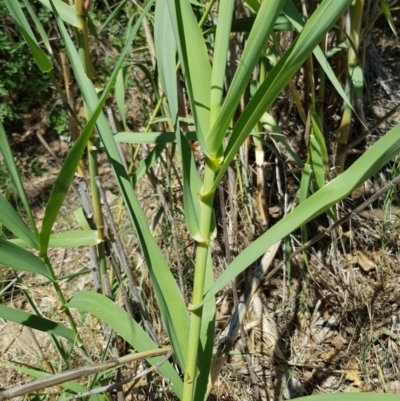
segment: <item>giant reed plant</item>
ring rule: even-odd
[[[52,10],[82,96],[88,111],[88,120],[61,168],[46,208],[41,230],[37,229],[3,129],[0,129],[0,148],[30,221],[28,225],[6,200],[1,196],[0,221],[16,236],[17,240],[0,240],[0,263],[13,268],[46,277],[59,289],[58,280],[46,254],[50,246],[74,246],[70,239],[76,238],[80,245],[93,245],[104,240],[99,231],[85,230],[66,234],[62,241],[52,242],[52,227],[70,186],[87,143],[95,144],[91,137],[95,127],[106,153],[143,253],[166,332],[182,375],[178,374],[171,363],[165,362],[158,368],[178,397],[186,401],[206,399],[214,344],[214,330],[216,310],[215,295],[277,242],[322,213],[327,212],[400,152],[400,126],[395,127],[376,143],[347,170],[330,182],[326,170],[318,173],[318,190],[309,197],[305,196],[296,208],[241,252],[215,280],[211,254],[216,228],[214,209],[214,194],[224,175],[243,143],[264,118],[266,112],[293,77],[312,54],[345,101],[349,102],[318,44],[351,4],[352,0],[323,0],[305,23],[291,0],[265,0],[259,3],[254,0],[247,2],[255,17],[231,83],[226,89],[226,69],[235,1],[221,0],[215,3],[218,20],[217,27],[206,35],[199,26],[192,4],[189,0],[149,0],[141,11],[134,26],[128,28],[126,43],[100,96],[89,76],[65,25],[80,26],[73,8],[59,0],[39,0]],[[182,175],[185,220],[189,233],[197,245],[192,294],[188,294],[189,305],[185,300],[152,233],[121,158],[116,141],[140,144],[146,143],[166,146],[173,142],[177,144]],[[102,109],[144,18],[155,5],[154,30],[157,68],[173,132],[142,134],[127,131],[114,136],[104,115]],[[72,308],[93,314],[105,322],[154,365],[163,361],[161,356],[152,356],[157,346],[151,337],[130,315],[108,298],[95,292],[80,291],[67,303],[60,292],[60,301],[70,320],[71,329],[43,318],[2,306],[0,310],[1,317],[65,338],[72,343],[78,338],[75,324],[68,310]],[[269,39],[279,25],[278,20],[299,31],[296,39],[261,82],[237,120],[235,112],[249,84],[249,80]],[[192,148],[180,127],[177,81],[177,59],[180,66],[194,120],[195,132],[205,163],[203,179],[197,169]],[[10,12],[43,72],[51,72],[52,64],[38,44],[17,0],[6,0]],[[326,163],[324,144],[320,141],[314,159]],[[369,394],[352,394],[340,399],[373,399]],[[69,385],[69,391],[82,391],[81,387]],[[0,400],[9,397],[9,393],[0,391]],[[214,2],[210,2],[204,13],[205,19]],[[38,249],[38,256],[24,248]],[[87,19],[87,13],[78,13],[80,18]],[[316,144],[321,137],[316,134]],[[207,35],[214,35],[210,42]],[[316,128],[319,120],[314,117]]]

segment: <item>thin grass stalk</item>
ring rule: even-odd
[[[10,389],[4,390],[0,392],[0,401],[21,396],[48,388],[87,376],[95,374],[97,372],[102,372],[136,361],[141,361],[154,356],[167,354],[170,350],[169,346],[150,351],[131,354],[124,356],[104,361],[88,366],[72,370],[56,375],[52,375],[42,379]]]
[[[193,287],[192,304],[195,305],[199,303],[203,300],[204,293],[206,272],[208,253],[210,252],[211,238],[211,231],[212,221],[214,214],[213,206],[214,196],[214,192],[206,194],[208,195],[201,200],[200,221],[199,232],[203,241],[197,244],[195,273]],[[198,360],[198,349],[200,341],[200,332],[202,320],[203,307],[191,313],[190,326],[185,375],[184,380],[183,401],[192,401],[193,398]],[[204,188],[209,188],[213,185],[215,177],[215,172],[209,165],[206,160],[204,184]]]
[[[264,149],[262,141],[260,140],[262,135],[263,129],[262,123],[258,121],[257,128],[257,132],[255,132],[255,136],[253,138],[255,146],[255,155],[257,170],[257,197],[258,205],[261,216],[262,224],[264,229],[268,229],[269,219],[269,215],[265,182],[264,171]],[[267,61],[265,57],[261,57],[260,62],[259,81],[260,85],[265,79],[267,72]]]
[[[95,131],[93,131],[88,143],[88,160],[91,192],[94,216],[98,238],[101,241],[97,247],[99,268],[101,279],[102,292],[106,294],[109,287],[107,274],[105,248],[104,219],[101,204],[101,199],[99,190],[96,184],[96,178],[98,175],[98,170],[97,149],[95,141]],[[77,18],[77,25],[79,52],[84,69],[88,77],[93,80],[95,76],[94,68],[90,56],[88,26],[88,14],[90,6],[90,1],[76,0],[75,5],[75,11]],[[85,105],[85,114],[88,120],[90,114]]]
[[[318,65],[319,77],[317,99],[318,103],[317,104],[317,111],[321,124],[322,128],[324,126],[324,122],[325,100],[325,84],[326,78],[324,70],[322,69],[320,65]],[[326,34],[323,39],[320,45],[321,49],[325,55],[327,42],[328,34]]]
[[[352,82],[352,77],[358,65],[358,53],[360,41],[360,33],[364,4],[364,0],[355,0],[350,8],[350,11],[348,32],[351,43],[349,45],[347,64],[348,73],[346,85],[348,89],[349,96],[352,102],[354,101],[354,85]],[[352,110],[350,105],[346,104],[343,112],[337,144],[337,154],[335,164],[336,174],[339,175],[344,171],[346,158],[346,153],[344,152],[349,140],[351,129]]]
[[[71,135],[71,139],[75,142],[79,135],[78,125],[71,111],[75,114],[75,102],[73,94],[71,92],[71,78],[70,69],[67,52],[63,48],[60,52],[60,56],[61,64],[63,75],[64,85],[66,96],[70,109],[68,116],[68,127]],[[78,174],[84,177],[85,175],[85,165],[82,159],[79,165],[77,170]]]
[[[213,239],[214,211],[213,207],[215,191],[210,191],[216,178],[215,162],[206,155],[203,187],[199,194],[200,205],[199,226],[199,233],[201,240],[197,240],[196,261],[193,286],[192,303],[195,305],[203,299],[208,266],[210,260],[211,244]],[[235,3],[231,0],[222,0],[219,5],[219,13],[224,16],[219,19],[215,38],[214,59],[210,85],[210,105],[209,122],[202,121],[203,128],[206,123],[212,126],[220,114],[226,65],[226,60],[229,44],[230,27]],[[191,313],[188,346],[186,354],[186,366],[184,378],[183,401],[192,401],[195,393],[204,397],[206,389],[196,390],[196,383],[197,369],[201,368],[201,365],[208,366],[208,361],[199,362],[198,357],[201,338],[203,308]],[[214,2],[211,1],[204,15],[208,15]],[[204,24],[203,17],[199,24]],[[213,339],[207,339],[208,343]]]
[[[64,48],[60,52],[61,67],[63,75],[64,85],[66,97],[71,110],[75,113],[75,100],[73,95],[71,91],[71,75],[69,61],[67,53]],[[76,117],[70,111],[68,118],[68,125],[72,140],[76,141],[79,135],[78,124],[74,117]],[[82,176],[84,176],[85,168],[83,161],[81,162],[78,168],[78,173]],[[68,0],[63,0],[64,3],[69,4]]]
[[[76,336],[76,342],[77,346],[81,349],[83,353],[87,356],[89,355],[78,332],[77,326],[69,308],[67,307],[67,303],[63,293],[60,286],[58,279],[55,274],[50,261],[47,254],[42,258],[46,264],[52,276],[52,282],[58,298],[61,304],[61,307],[65,314],[72,330],[73,330]]]

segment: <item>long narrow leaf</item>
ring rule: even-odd
[[[77,26],[77,19],[74,6],[71,6],[67,3],[62,0],[52,0],[52,2],[62,20],[72,26],[75,27]],[[52,11],[52,7],[50,3],[50,0],[37,0],[39,1],[46,7],[50,10]]]
[[[21,310],[10,308],[4,305],[0,305],[0,317],[3,319],[37,330],[65,338],[73,345],[75,341],[75,336],[73,331],[65,326],[54,321]]]
[[[222,177],[241,145],[267,109],[270,107],[284,87],[298,70],[319,43],[322,37],[336,21],[338,17],[351,2],[351,0],[324,0],[310,18],[306,24],[300,35],[290,48],[275,66],[254,95],[240,117],[233,131],[225,153],[224,160],[218,173],[213,188],[210,190],[215,190]]]
[[[246,17],[242,18],[236,19],[232,21],[231,32],[250,32],[253,26],[256,17]],[[276,19],[273,30],[276,32],[293,31],[294,27],[290,22],[286,16],[281,15]]]
[[[58,248],[74,248],[83,246],[98,245],[99,241],[97,237],[97,231],[95,230],[85,229],[87,230],[82,230],[70,231],[51,235],[49,241],[49,247]],[[13,239],[9,242],[24,248],[30,246],[25,242],[18,239]]]
[[[183,183],[184,209],[189,232],[193,238],[200,238],[198,218],[200,211],[198,196],[202,183],[197,171],[193,153],[189,144],[180,130],[178,119],[178,98],[175,66],[176,62],[176,43],[172,26],[167,7],[167,0],[159,0],[156,7],[155,42],[159,74],[161,83],[167,98],[171,117],[176,131],[175,136],[181,156],[182,163]]]
[[[313,51],[313,53],[326,75],[333,85],[335,89],[339,94],[347,105],[349,105],[352,109],[352,103],[343,88],[336,76],[331,66],[328,62],[321,48],[318,45]],[[301,32],[305,24],[300,13],[294,5],[292,1],[287,1],[283,8],[283,12],[298,31]]]
[[[214,344],[216,310],[216,306],[214,297],[211,297],[204,306],[202,313],[201,326],[200,333],[199,354],[198,358],[199,362],[199,368],[200,372],[198,378],[196,379],[195,396],[195,400],[199,400],[204,399],[204,397],[208,383]],[[213,263],[211,255],[211,248],[209,248],[205,281],[205,288],[211,286],[214,280]]]
[[[158,245],[151,234],[146,218],[131,185],[130,180],[123,166],[122,161],[111,130],[103,113],[100,113],[97,123],[97,129],[103,144],[125,202],[129,215],[137,233],[152,280],[157,299],[171,342],[180,364],[184,367],[184,353],[187,347],[189,316],[180,291]],[[80,62],[79,56],[62,22],[57,19],[69,55],[74,73],[86,103],[91,113],[95,112],[99,102],[94,86],[88,79]],[[137,32],[144,17],[155,1],[149,1],[132,29],[126,44],[122,50],[104,92],[108,92],[127,53],[131,48],[131,43]]]
[[[1,193],[0,196],[0,222],[5,226],[19,238],[25,242],[31,247],[38,249],[38,244],[36,236],[34,234],[28,227],[8,201]]]
[[[165,144],[160,143],[156,145],[145,158],[140,161],[139,165],[134,174],[132,178],[132,186],[135,187],[138,182],[146,173],[153,165],[158,159],[162,153],[165,149]]]
[[[17,167],[10,147],[7,138],[7,137],[2,123],[0,119],[0,150],[3,156],[7,169],[16,188],[19,196],[24,207],[28,217],[31,224],[32,229],[37,237],[38,235],[36,224],[34,219],[32,213],[22,182],[19,172]]]
[[[29,14],[32,19],[39,34],[49,54],[52,55],[53,53],[52,49],[50,45],[49,39],[45,30],[40,20],[35,12],[32,7],[31,3],[27,0],[22,0]]]
[[[47,251],[52,228],[72,182],[77,168],[99,115],[101,113],[107,97],[103,95],[100,101],[95,108],[91,117],[72,148],[68,154],[62,166],[52,190],[48,203],[45,210],[45,213],[40,234],[40,254],[43,258]]]
[[[220,149],[223,139],[245,89],[248,84],[250,77],[257,62],[268,37],[272,31],[275,22],[286,0],[278,0],[274,1],[263,1],[255,21],[247,43],[223,105],[217,120],[207,135],[206,140],[207,145],[214,157],[218,157],[218,152]]]
[[[50,61],[45,54],[41,49],[38,44],[29,24],[22,10],[18,0],[5,0],[6,5],[17,26],[31,50],[35,60],[42,72],[47,72],[51,71],[53,67]]]
[[[114,71],[103,92],[101,99],[99,101],[96,95],[94,96],[96,105],[92,110],[92,115],[67,157],[58,175],[45,210],[45,214],[42,225],[42,229],[40,233],[40,253],[42,257],[47,251],[51,230],[74,177],[75,172],[86,146],[98,118],[102,114],[102,109],[112,88],[115,79],[119,69],[118,66]],[[88,79],[80,81],[81,90],[84,87],[89,88],[91,84]],[[78,69],[81,64],[79,58],[75,59],[71,59],[72,66]],[[53,11],[60,24],[60,18],[53,4]],[[66,37],[70,40],[70,48],[75,50],[66,31],[65,32]]]
[[[264,253],[275,243],[322,213],[347,196],[362,183],[372,176],[400,152],[400,125],[398,125],[388,133],[363,154],[351,167],[335,179],[330,182],[299,205],[289,214],[271,228],[263,235],[246,248],[227,268],[220,276],[207,292],[203,303],[205,302],[226,286],[229,282]]]
[[[176,142],[176,136],[175,132],[151,132],[147,133],[135,132],[121,132],[114,136],[116,142],[130,143],[135,144],[153,144],[168,143],[172,143]],[[183,133],[186,140],[197,140],[196,133],[191,131]]]
[[[31,253],[16,245],[15,245],[8,241],[0,239],[0,264],[19,270],[24,271],[29,273],[38,274],[43,276],[51,280],[52,278],[51,274],[50,274],[46,265],[42,260]]]
[[[223,95],[224,83],[226,68],[230,35],[230,30],[232,22],[233,13],[235,2],[231,0],[221,0],[219,5],[218,18],[218,22],[216,32],[212,73],[211,81],[210,120],[211,125],[215,122],[219,114]]]
[[[105,322],[122,337],[136,350],[139,352],[149,351],[157,348],[156,344],[134,319],[119,306],[103,295],[94,292],[82,291],[76,294],[70,301],[68,305],[71,308],[75,308],[81,311],[88,312]],[[171,382],[171,388],[181,399],[182,393],[182,388],[183,384],[176,371],[168,361],[157,369]],[[152,365],[160,361],[163,357],[154,357],[147,359]]]
[[[179,57],[181,61],[187,90],[197,129],[198,139],[204,152],[208,153],[205,140],[205,136],[209,129],[210,98],[211,76],[211,67],[208,57],[206,45],[190,4],[189,0],[166,0],[170,18],[175,35],[175,38],[178,48]]]

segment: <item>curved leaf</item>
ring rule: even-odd
[[[169,110],[176,132],[175,136],[181,156],[182,163],[183,183],[184,210],[189,232],[193,238],[199,237],[199,223],[198,219],[200,206],[197,195],[200,190],[202,183],[197,171],[192,150],[189,144],[180,130],[178,119],[178,102],[176,68],[176,41],[174,35],[173,28],[167,7],[166,0],[159,0],[156,5],[155,22],[155,43],[156,49],[158,70],[160,75],[160,80],[168,101]]]
[[[29,24],[22,10],[18,0],[5,0],[6,5],[17,26],[31,50],[35,60],[42,72],[47,72],[51,71],[53,67],[50,61],[45,54],[41,49],[38,44]]]
[[[198,139],[204,152],[207,153],[205,137],[209,129],[210,97],[211,77],[211,68],[208,56],[206,45],[192,9],[189,0],[165,0],[168,6],[169,16],[177,45],[179,55],[182,65],[183,73],[192,111],[197,129]]]
[[[347,170],[301,203],[289,214],[276,224],[239,254],[208,290],[202,303],[192,308],[194,309],[203,304],[228,284],[234,278],[245,269],[265,252],[275,243],[322,213],[347,196],[386,164],[395,156],[400,152],[400,123],[371,147]]]
[[[38,243],[36,238],[34,234],[20,217],[16,211],[2,194],[0,194],[0,222],[5,226],[19,238],[31,247],[37,249],[38,249]]]
[[[8,171],[17,190],[19,196],[24,207],[30,222],[36,236],[38,234],[36,226],[24,188],[11,149],[7,139],[7,137],[2,123],[0,119],[0,150],[3,156]]]
[[[0,239],[0,264],[11,267],[18,270],[41,275],[51,280],[53,279],[51,274],[48,269],[45,263],[39,258],[22,248],[18,246],[13,244],[9,241],[4,240]]]
[[[216,156],[221,146],[224,137],[248,82],[261,53],[263,46],[265,46],[266,40],[272,31],[275,22],[286,0],[277,0],[275,1],[266,1],[262,2],[242,56],[219,115],[215,123],[207,134],[206,139],[207,145],[213,155]]]
[[[61,19],[65,22],[74,27],[78,26],[77,25],[77,19],[74,6],[71,6],[67,3],[62,0],[52,0],[53,3]],[[37,0],[39,1],[46,7],[51,10],[52,10],[49,0]]]
[[[150,132],[146,133],[138,132],[121,132],[113,136],[115,141],[124,143],[143,144],[151,144],[172,143],[176,142],[176,136],[175,132]],[[187,140],[198,140],[195,132],[190,131],[182,133]]]
[[[86,230],[80,230],[64,232],[51,235],[49,241],[49,247],[58,248],[74,248],[83,246],[98,245],[100,242],[97,237],[97,231],[88,229]],[[27,243],[21,240],[12,239],[8,241],[23,248],[29,247]]]
[[[75,337],[74,332],[70,329],[63,325],[48,319],[44,318],[40,316],[16,309],[10,308],[4,305],[0,305],[0,318],[17,323],[30,328],[65,338],[66,339],[73,344],[75,341]]]
[[[189,317],[182,295],[161,251],[151,233],[146,218],[133,189],[130,180],[122,163],[121,157],[109,125],[103,113],[100,113],[97,123],[97,130],[111,165],[130,217],[137,234],[151,277],[160,310],[172,345],[181,367],[184,366],[184,353],[187,348]],[[59,26],[69,55],[74,73],[86,103],[91,113],[98,112],[99,102],[95,88],[85,74],[77,52],[62,22],[58,19]],[[131,31],[126,44],[122,50],[104,93],[108,92],[112,86],[118,70],[121,66],[125,56],[131,48],[131,44],[140,26],[142,20],[155,1],[150,0],[144,8]]]
[[[313,53],[326,75],[333,85],[335,89],[339,94],[347,105],[348,105],[353,109],[351,100],[349,98],[343,88],[331,66],[328,62],[322,50],[319,46],[316,46]],[[294,5],[292,1],[287,1],[283,8],[283,12],[294,26],[299,33],[303,28],[305,24],[300,13]],[[340,45],[338,49],[341,49]]]
[[[101,294],[87,291],[80,291],[72,298],[68,304],[69,308],[75,308],[81,311],[88,312],[97,317],[105,322],[122,337],[136,350],[140,352],[149,351],[158,347],[149,336],[134,319],[133,319],[124,310],[109,299]],[[182,382],[177,373],[170,363],[166,362],[157,369],[171,382],[171,388],[181,399],[182,393]],[[162,357],[154,357],[148,359],[149,363],[154,364],[162,360]]]
[[[265,112],[272,104],[282,90],[320,42],[321,38],[336,21],[338,17],[351,2],[351,0],[324,0],[322,3],[312,15],[297,39],[285,54],[278,62],[256,92],[240,117],[233,131],[224,155],[224,159],[213,186],[210,191],[215,190],[226,170],[244,141],[261,118]]]

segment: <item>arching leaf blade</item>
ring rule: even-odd
[[[225,152],[223,162],[215,180],[212,190],[215,190],[222,177],[242,144],[254,127],[262,117],[265,112],[272,104],[283,89],[320,42],[321,38],[334,24],[338,17],[351,2],[351,0],[324,0],[323,2],[312,15],[297,39],[275,66],[256,92],[251,100],[243,112],[234,128]]]
[[[54,321],[20,310],[8,307],[0,304],[0,317],[5,320],[11,321],[18,324],[37,330],[61,337],[66,339],[73,344],[76,339],[73,330],[68,328],[65,326]]]
[[[276,224],[239,254],[208,290],[202,304],[215,295],[239,274],[271,247],[275,243],[322,213],[350,194],[355,189],[372,176],[400,152],[400,125],[397,125],[362,155],[350,168],[298,205],[295,209]]]
[[[80,291],[70,301],[68,305],[71,308],[75,308],[81,311],[88,312],[97,317],[105,322],[122,337],[136,350],[139,352],[149,351],[157,348],[157,346],[149,336],[131,316],[107,297],[98,293],[86,291]],[[166,362],[157,369],[171,382],[171,388],[181,399],[183,386],[182,381],[176,371],[169,362]],[[162,357],[154,357],[147,360],[153,365],[162,360]]]
[[[37,249],[39,248],[37,239],[35,235],[21,218],[17,212],[8,201],[1,193],[0,195],[0,222],[19,238],[23,241],[27,243],[31,247]]]
[[[10,241],[0,239],[0,263],[6,266],[11,267],[17,270],[24,271],[29,273],[38,274],[52,280],[52,276],[48,270],[47,266],[42,260],[31,253],[20,247],[11,243]]]

